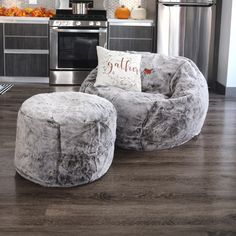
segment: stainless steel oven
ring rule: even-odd
[[[105,21],[57,21],[55,20],[50,22],[50,84],[81,84],[86,77],[92,69],[96,67],[98,62],[97,57],[96,47],[99,46],[106,47],[107,39],[107,30]]]

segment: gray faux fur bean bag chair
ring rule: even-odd
[[[104,98],[112,102],[116,109],[118,114],[117,133],[117,146],[126,149],[143,150],[147,151],[172,148],[188,141],[200,133],[204,123],[208,109],[209,97],[207,84],[204,77],[197,67],[191,60],[181,57],[168,57],[157,54],[145,53],[142,56],[141,68],[142,74],[142,92],[134,92],[126,91],[116,87],[94,87],[97,73],[97,69],[93,70],[82,85],[80,91],[91,94],[95,94]]]
[[[102,176],[108,171],[113,159],[115,139],[116,137],[116,111],[113,105],[105,99],[87,94],[75,92],[58,93],[40,94],[32,97],[24,102],[18,114],[15,156],[15,166],[18,173],[27,179],[44,186],[53,187],[66,187],[75,186],[92,182]]]

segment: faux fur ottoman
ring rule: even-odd
[[[206,80],[195,64],[191,60],[181,57],[169,57],[158,54],[143,53],[141,62],[142,82],[142,92],[127,91],[118,87],[104,86],[94,87],[97,75],[97,69],[93,70],[82,85],[80,91],[85,93],[94,94],[107,99],[112,102],[116,109],[118,117],[117,122],[117,139],[116,143],[120,148],[149,151],[172,148],[188,141],[200,133],[204,123],[208,109],[209,97]]]
[[[16,170],[19,174],[27,179],[44,186],[53,187],[67,187],[80,185],[89,183],[101,177],[108,171],[113,159],[115,138],[116,138],[116,111],[113,105],[108,101],[97,96],[74,92],[66,92],[64,93],[58,93],[40,94],[32,97],[23,103],[18,114],[16,143],[15,156],[15,164]]]

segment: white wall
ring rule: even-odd
[[[229,54],[230,37],[231,25],[232,2],[236,0],[223,0],[222,3],[222,9],[220,38],[219,53],[218,73],[218,76],[217,81],[221,84],[225,86],[227,85],[228,64]]]
[[[232,3],[233,4],[232,7],[231,26],[230,42],[229,53],[229,58],[228,63],[229,61],[228,68],[227,83],[227,87],[236,87],[236,0],[233,0]]]
[[[218,75],[217,81],[226,87],[236,87],[236,30],[235,32],[236,26],[236,0],[223,0],[222,3],[222,12],[220,42],[219,54]]]
[[[143,7],[147,8],[147,15],[148,19],[155,19],[156,17],[156,0],[117,0],[104,0],[106,5],[108,9],[108,17],[110,18],[114,18],[114,13],[116,8],[121,5],[123,4],[131,9],[135,6],[141,5],[139,4],[142,3]],[[99,8],[100,7],[103,5],[103,0],[94,0],[94,3],[95,7]]]

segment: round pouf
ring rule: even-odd
[[[67,187],[76,186],[93,182],[105,174],[108,170],[112,162],[114,153],[114,146],[116,135],[116,111],[113,105],[107,100],[94,95],[85,94],[76,92],[67,92],[61,93],[40,94],[32,97],[23,103],[18,114],[15,156],[15,166],[18,173],[25,178],[41,185],[51,187]]]

